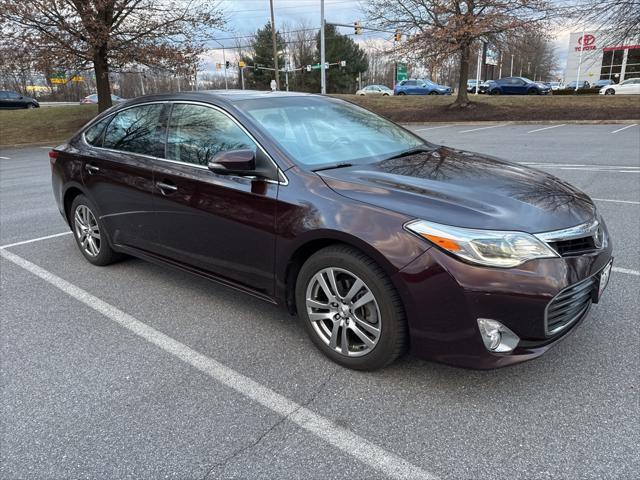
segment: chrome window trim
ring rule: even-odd
[[[536,233],[532,235],[545,242],[551,242],[567,240],[589,236],[595,233],[600,225],[598,219],[594,219],[594,220],[572,227],[560,230]]]
[[[81,138],[85,145],[91,148],[114,153],[123,153],[136,155],[145,158],[187,166],[195,168],[208,170],[207,166],[152,156],[124,150],[119,150],[91,145],[86,139],[85,132],[98,122],[131,108],[156,104],[189,104],[198,105],[214,109],[226,116],[242,130],[256,145],[266,156],[276,169],[278,178],[284,180],[262,179],[267,183],[275,184],[285,186],[289,184],[288,178],[266,150],[247,129],[225,110],[217,106],[203,102],[184,100],[165,100],[161,101],[154,101],[135,104],[123,108],[88,124],[82,131]],[[257,178],[252,176],[232,175],[227,176],[232,177],[252,179]]]

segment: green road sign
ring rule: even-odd
[[[408,79],[407,78],[407,64],[398,62],[397,64],[396,62],[396,80],[397,82]]]

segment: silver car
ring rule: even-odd
[[[391,96],[395,93],[393,91],[387,87],[383,85],[369,85],[357,91],[355,95],[368,96]]]

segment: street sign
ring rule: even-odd
[[[79,75],[76,75],[71,78],[72,83],[73,82],[77,82],[75,83],[83,82],[85,81],[83,77]]]
[[[238,64],[240,68],[244,68],[246,65],[246,63],[245,62],[241,60]]]
[[[396,64],[396,82],[402,81],[407,79],[407,65],[408,64],[399,62],[397,63]]]

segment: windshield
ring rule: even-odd
[[[297,164],[313,169],[317,169],[346,164],[364,164],[376,162],[410,149],[427,145],[425,141],[379,116],[359,107],[343,101],[317,96],[293,96],[289,97],[253,99],[235,102],[239,107],[255,120],[290,157]]]

